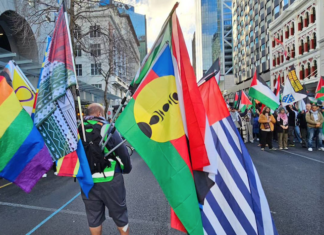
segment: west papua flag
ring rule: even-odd
[[[209,178],[214,180],[215,184],[209,191],[201,208],[202,221],[205,234],[209,235],[220,234],[276,235],[278,234],[275,226],[273,222],[269,206],[257,172],[250,156],[231,117],[216,81],[213,77],[200,84],[199,88],[204,104],[210,126],[213,139],[212,145],[216,152],[214,156],[217,160],[217,174],[209,173]]]
[[[204,76],[205,77],[200,80],[204,80],[202,79],[207,78],[212,74],[215,72],[215,75],[214,75],[218,84],[219,84],[220,80],[220,61],[218,57],[216,60],[205,74]]]

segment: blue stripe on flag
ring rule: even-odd
[[[222,227],[227,234],[235,234],[235,232],[232,227],[222,210],[217,202],[214,197],[211,191],[207,194],[206,199],[214,213],[218,219]]]
[[[252,209],[253,208],[252,205],[250,193],[248,189],[246,188],[245,184],[241,178],[231,160],[226,151],[222,145],[220,141],[213,128],[211,128],[211,130],[214,142],[215,147],[219,155],[230,174],[235,182],[237,186],[242,193],[244,197]]]
[[[205,211],[201,211],[202,219],[203,227],[207,234],[210,235],[216,235],[216,233],[213,227],[206,216],[204,212]]]
[[[216,183],[221,191],[228,204],[232,210],[238,220],[248,235],[252,235],[256,234],[256,232],[245,215],[240,206],[233,196],[231,192],[224,181],[221,175],[222,174],[217,174],[216,177]],[[253,220],[256,218],[252,218]]]

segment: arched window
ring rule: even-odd
[[[308,52],[309,52],[310,48],[310,40],[309,36],[307,36],[305,44],[305,51]]]
[[[299,51],[299,55],[302,55],[304,52],[304,40],[302,39],[300,44]]]
[[[310,78],[310,74],[311,68],[310,64],[308,61],[307,66],[305,72],[305,79],[309,79]]]
[[[286,59],[289,60],[290,59],[292,55],[291,54],[290,47],[288,47],[288,54]]]
[[[314,77],[317,77],[318,72],[317,69],[317,62],[318,61],[314,60]]]
[[[314,6],[312,9],[312,15],[311,18],[312,16],[311,21],[313,24],[316,20],[316,9]]]
[[[300,31],[304,30],[303,29],[303,18],[302,16],[299,18],[298,29]]]
[[[300,75],[300,80],[304,80],[305,76],[305,70],[304,65],[301,66]]]
[[[313,48],[314,50],[317,46],[317,39],[315,31],[313,34]]]
[[[304,22],[304,26],[307,27],[308,27],[309,23],[309,14],[310,13],[306,12]]]
[[[289,37],[289,26],[287,26],[286,29],[285,34],[285,38],[288,39]]]
[[[294,58],[295,58],[295,44],[293,44],[292,47],[291,57]]]
[[[295,32],[294,25],[296,23],[292,22],[291,27],[291,33],[289,33],[293,36]]]

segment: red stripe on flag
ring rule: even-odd
[[[13,91],[12,87],[7,83],[6,79],[2,76],[0,76],[0,105],[10,96]]]
[[[251,83],[251,87],[257,85],[257,70],[256,70]]]
[[[172,17],[172,49],[173,55],[177,61],[180,77],[182,84],[183,98],[184,102],[188,135],[191,159],[191,162],[193,170],[197,170],[209,165],[210,165],[204,141],[206,128],[206,114],[197,84],[196,78],[192,67],[190,61],[184,38],[182,32],[178,19],[175,12]]]
[[[59,176],[65,176],[69,177],[73,176],[75,168],[76,165],[78,160],[78,156],[76,151],[73,152],[65,156],[63,161],[59,172],[58,173]]]
[[[226,104],[224,98],[223,100],[222,94],[216,81],[216,79],[210,79],[199,87],[199,88],[207,115],[210,126],[211,125],[229,116],[230,115]]]
[[[136,99],[138,95],[145,86],[152,81],[157,78],[159,78],[159,76],[151,69],[149,73],[148,72],[147,76],[140,85],[137,89],[134,95],[133,96],[134,99]]]

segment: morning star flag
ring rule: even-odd
[[[28,193],[29,193],[41,177],[45,173],[52,167],[53,163],[51,157],[40,133],[34,125],[30,116],[20,103],[13,89],[9,73],[5,72],[0,73],[0,124],[0,176],[15,184]]]
[[[296,74],[294,66],[291,66],[289,70],[288,76],[285,80],[285,85],[282,97],[282,105],[285,106],[292,104],[307,97],[307,96],[306,92],[304,88],[297,77]]]
[[[322,77],[320,77],[316,90],[315,100],[316,99],[324,101],[324,78]]]
[[[57,161],[58,171],[58,175],[63,176],[76,176],[85,195],[87,195],[92,187],[93,183],[90,170],[83,147],[78,135],[76,116],[75,103],[71,90],[72,86],[76,86],[76,79],[71,48],[69,30],[66,24],[66,15],[63,11],[63,7],[61,7],[57,18],[55,27],[52,38],[48,47],[48,55],[45,54],[45,60],[44,65],[39,83],[35,115],[34,122],[44,139],[53,159]]]
[[[279,99],[271,90],[259,75],[259,74],[256,70],[253,78],[251,84],[249,92],[249,96],[257,100],[263,104],[269,107],[270,109],[275,110],[278,108],[279,104]]]
[[[21,70],[18,65],[16,65],[14,61],[9,61],[9,63],[5,66],[4,70],[9,76],[11,78],[13,90],[14,90],[19,101],[28,114],[31,115],[35,98],[35,90],[33,86],[29,81]]]
[[[215,73],[215,77],[218,84],[219,84],[220,80],[220,61],[218,57],[209,69],[205,74],[205,78],[206,77],[213,73],[214,71]]]
[[[211,235],[217,234],[260,235],[274,235],[278,234],[274,225],[268,203],[261,184],[257,171],[236,127],[232,120],[225,102],[215,79],[211,79],[204,83],[199,87],[204,103],[213,137],[213,146],[216,151],[216,157],[218,161],[218,174],[209,173],[209,177],[215,181],[215,185],[211,189],[207,195],[201,210],[204,234]]]
[[[274,89],[274,93],[276,97],[280,100],[280,95],[281,87],[280,82],[281,80],[280,75],[279,75],[276,82]]]
[[[252,103],[251,102],[244,91],[242,91],[241,95],[241,99],[240,103],[239,108],[241,111],[241,112],[245,112],[245,110],[250,108],[252,107]]]

